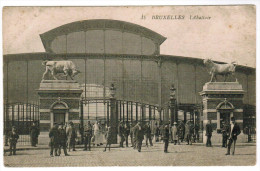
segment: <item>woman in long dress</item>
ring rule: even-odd
[[[101,131],[97,120],[93,127],[94,133],[94,145],[95,143],[98,147],[102,142],[102,138]]]
[[[178,124],[175,122],[174,121],[174,126],[173,126],[171,131],[172,133],[172,140],[174,141],[174,145],[178,144],[176,143],[180,144],[178,134],[178,130],[176,125]]]

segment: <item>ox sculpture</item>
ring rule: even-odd
[[[237,79],[234,74],[235,74],[235,70],[237,63],[233,62],[228,64],[219,64],[215,63],[210,59],[204,59],[203,61],[208,70],[208,71],[211,76],[211,78],[210,82],[214,81],[213,80],[214,77],[215,79],[215,83],[217,80],[216,76],[219,75],[224,76],[224,82],[226,82],[227,76],[232,75],[234,77],[235,77],[237,83]]]
[[[45,80],[46,74],[50,73],[56,81],[57,79],[58,81],[57,74],[62,74],[66,77],[66,81],[68,76],[73,80],[73,77],[79,73],[81,72],[75,68],[77,67],[75,65],[72,61],[43,61],[42,64],[43,65],[47,68],[46,69],[42,77],[42,80]]]

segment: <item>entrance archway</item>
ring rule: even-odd
[[[217,105],[216,109],[217,111],[217,128],[218,130],[222,128],[222,125],[226,122],[230,123],[231,116],[232,118],[233,116],[234,107],[233,104],[228,101],[227,101],[226,97],[225,100]]]
[[[65,102],[61,101],[58,101],[54,102],[51,106],[50,110],[51,112],[50,111],[51,121],[51,127],[53,127],[53,124],[56,123],[61,124],[59,123],[64,123],[68,122],[69,118],[68,117],[69,113],[68,110],[69,110],[68,106]]]

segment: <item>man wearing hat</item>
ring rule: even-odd
[[[69,125],[69,127],[66,133],[68,142],[69,152],[72,148],[74,152],[75,150],[76,152],[75,147],[77,135],[73,122],[70,122]]]
[[[136,143],[136,145],[138,152],[141,152],[142,142],[144,138],[144,131],[142,127],[140,122],[139,121],[135,127],[134,132]]]
[[[199,142],[199,129],[200,127],[198,122],[199,122],[198,120],[195,124],[194,129],[195,134],[194,135],[194,142],[197,141],[195,142]]]
[[[49,143],[51,149],[50,154],[51,157],[53,157],[53,152],[55,149],[55,156],[59,156],[58,155],[57,151],[58,153],[59,143],[59,137],[58,128],[58,124],[56,123],[54,123],[53,129],[52,127],[49,133],[50,143],[50,145]]]
[[[178,135],[177,122],[174,122],[174,124],[172,128],[171,129],[172,135],[172,139],[174,143],[175,146],[178,141],[178,144],[180,144]]]
[[[64,127],[63,123],[62,122],[59,126],[58,130],[59,144],[59,151],[58,155],[62,154],[61,153],[61,149],[62,147],[65,155],[65,156],[69,156],[67,152],[67,135],[65,130]]]
[[[123,144],[125,140],[124,136],[125,132],[125,127],[124,129],[123,121],[121,121],[118,127],[118,134],[120,138],[120,147],[123,147]]]
[[[191,137],[192,135],[192,128],[190,122],[191,121],[187,121],[185,125],[185,136],[184,136],[187,142],[186,146],[187,145],[192,145]]]
[[[36,145],[38,142],[39,130],[37,126],[36,127],[36,122],[33,122],[33,123],[30,129],[30,134],[31,146],[36,147]]]
[[[211,140],[213,130],[209,120],[208,119],[206,126],[206,134],[207,138],[206,147],[212,147]]]
[[[168,148],[170,135],[169,128],[168,124],[167,123],[164,127],[163,133],[162,136],[164,143],[164,152],[167,153],[168,153]]]
[[[183,142],[185,133],[185,126],[183,122],[184,121],[180,121],[179,125],[178,126],[179,135],[178,133],[179,137],[179,140],[180,138],[181,142]]]
[[[152,135],[150,123],[148,121],[147,124],[146,124],[144,129],[145,137],[146,145],[148,148],[148,140],[150,144],[150,146],[153,146],[152,140],[152,136],[151,133]]]
[[[235,146],[237,138],[237,136],[241,133],[239,125],[235,122],[235,118],[233,117],[231,117],[230,133],[229,135],[228,142],[228,146],[226,155],[230,155],[230,150],[232,145],[232,155],[234,155],[235,151]]]
[[[84,137],[85,141],[84,142],[84,151],[87,151],[88,148],[90,152],[91,147],[91,143],[92,131],[92,126],[89,120],[88,123],[85,127],[84,133]]]
[[[16,128],[14,125],[12,128],[12,131],[10,131],[8,136],[9,140],[10,148],[10,152],[9,156],[13,155],[11,154],[16,155],[16,145],[19,138],[19,136],[16,130]]]

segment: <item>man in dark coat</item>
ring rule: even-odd
[[[222,147],[228,148],[227,147],[227,142],[230,131],[230,126],[228,122],[225,122],[223,125],[223,127],[221,131],[222,133]]]
[[[125,130],[125,129],[122,121],[121,121],[118,127],[118,134],[120,138],[120,147],[123,147],[123,144],[125,140],[124,136],[125,132],[124,134]]]
[[[39,131],[38,126],[37,127],[35,122],[34,121],[30,129],[30,134],[31,146],[36,147],[36,145],[38,142]]]
[[[126,142],[126,147],[128,147],[128,139],[130,132],[130,128],[128,124],[126,122],[124,125],[124,135],[123,135]]]
[[[58,131],[59,143],[59,156],[61,153],[61,149],[62,147],[65,155],[65,156],[69,156],[67,152],[67,136],[66,131],[63,126],[63,124],[60,124],[59,127]]]
[[[155,123],[155,142],[159,142],[159,138],[160,132],[159,125],[158,127],[157,123]]]
[[[163,136],[164,146],[164,152],[167,153],[168,153],[168,148],[170,135],[169,128],[168,124],[166,124],[164,128],[162,138]]]
[[[151,127],[149,123],[150,122],[148,122],[145,127],[144,130],[145,135],[146,145],[148,148],[148,142],[149,140],[150,146],[153,146],[151,132]]]
[[[184,139],[185,130],[185,126],[183,122],[182,120],[178,126],[179,134],[178,134],[181,141],[182,143]]]
[[[186,146],[187,145],[192,145],[191,136],[192,138],[192,127],[190,121],[186,121],[188,122],[185,124],[185,138],[187,142]]]
[[[9,156],[14,155],[16,155],[16,145],[19,138],[19,135],[18,134],[15,126],[12,127],[12,131],[10,131],[8,135],[10,147],[10,152]]]
[[[232,145],[232,154],[233,156],[235,152],[235,148],[237,137],[240,133],[241,133],[239,125],[235,122],[235,118],[233,116],[231,119],[230,132],[228,140],[228,146],[226,155],[230,155],[230,150]]]
[[[134,133],[136,141],[137,148],[138,152],[141,152],[142,142],[144,138],[144,131],[142,127],[140,122],[138,122],[134,129]]]
[[[56,123],[54,123],[53,129],[52,127],[49,133],[50,143],[51,152],[50,150],[50,156],[53,157],[53,152],[55,149],[55,156],[59,156],[58,155],[57,151],[58,153],[59,143],[59,137],[58,128],[58,124]]]
[[[206,147],[212,147],[211,140],[213,130],[211,125],[209,120],[208,122],[207,120],[206,129],[206,134],[207,138]]]
[[[194,127],[194,133],[195,131],[194,138],[194,142],[197,141],[195,142],[199,142],[199,125],[197,122]]]
[[[92,124],[91,126],[90,121],[88,121],[88,123],[86,127],[85,126],[84,135],[84,140],[85,138],[84,147],[84,151],[87,151],[88,148],[90,152],[91,147],[91,143],[92,131]]]

